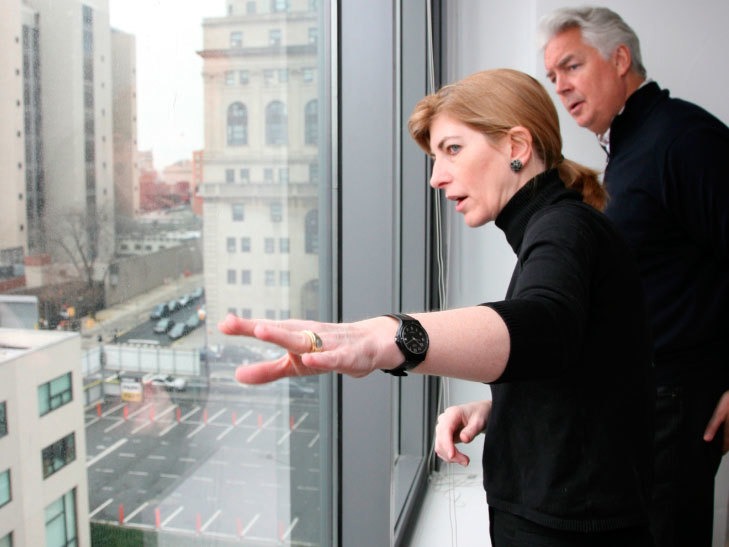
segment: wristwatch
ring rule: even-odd
[[[399,321],[399,326],[395,337],[395,341],[398,347],[405,357],[405,361],[397,367],[392,369],[383,369],[384,372],[397,376],[407,376],[407,371],[413,368],[419,364],[425,359],[429,344],[429,338],[427,333],[419,321],[405,314],[394,313],[386,315]]]

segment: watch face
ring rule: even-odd
[[[416,355],[422,355],[427,351],[429,342],[427,333],[419,324],[413,323],[405,323],[402,330],[402,334],[401,339],[406,349]]]

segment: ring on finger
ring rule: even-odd
[[[319,352],[323,351],[323,344],[322,340],[319,335],[314,332],[310,330],[304,330],[303,332],[309,339],[311,343],[310,348],[308,352],[312,353],[313,352]]]

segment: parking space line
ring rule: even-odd
[[[304,413],[299,419],[296,423],[294,423],[288,431],[286,431],[277,444],[280,445],[284,443],[291,435],[294,430],[297,429],[300,424],[308,417],[308,413]]]
[[[114,451],[125,444],[129,440],[126,438],[122,438],[102,452],[95,457],[87,461],[87,468],[93,465],[98,461]]]
[[[216,418],[225,412],[226,412],[227,409],[226,408],[222,408],[222,409],[208,419],[208,423],[212,423]]]
[[[150,502],[145,502],[135,510],[127,515],[124,520],[126,522],[130,521],[131,519],[144,509],[146,508],[149,503]]]
[[[183,422],[187,420],[187,418],[188,418],[197,412],[200,411],[200,407],[199,406],[195,406],[189,413],[188,412],[185,416],[181,417],[180,421]]]
[[[190,433],[187,436],[188,439],[194,436],[195,435],[205,427],[205,425],[206,424],[202,423],[197,427]]]
[[[320,437],[320,435],[318,432],[308,444],[308,448],[312,448],[318,441]]]
[[[215,439],[218,441],[219,441],[232,431],[234,428],[234,426],[230,425],[232,426],[227,426],[227,428]]]
[[[184,506],[180,506],[172,513],[163,522],[162,520],[161,526],[162,528],[166,527],[169,522],[181,512],[184,508]]]
[[[236,426],[238,425],[245,419],[252,414],[252,410],[249,410],[234,422]]]
[[[258,436],[258,434],[275,420],[281,413],[280,409],[270,417],[266,422],[262,423],[260,428],[254,431],[246,440],[246,442],[251,442],[254,438]]]
[[[259,519],[260,517],[260,512],[253,517],[247,525],[241,532],[241,536],[245,536],[247,533]]]
[[[89,519],[92,518],[98,513],[112,503],[113,499],[114,498],[109,498],[103,503],[97,507],[94,511],[89,514]]]
[[[201,526],[201,531],[206,531],[206,530],[219,516],[222,512],[223,511],[219,509]]]
[[[297,516],[291,523],[287,529],[285,530],[280,539],[283,540],[288,539],[295,526],[297,525],[299,519]]]
[[[178,425],[178,422],[174,421],[176,422],[173,422],[166,428],[159,433],[159,437],[161,437],[165,435],[175,427]]]
[[[141,430],[149,426],[149,425],[154,422],[148,421],[146,421],[131,431],[131,434],[135,434]]]

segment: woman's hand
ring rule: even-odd
[[[337,324],[298,320],[280,321],[245,319],[230,314],[217,326],[223,334],[249,336],[275,344],[287,350],[287,354],[275,360],[240,366],[236,371],[236,381],[248,384],[261,384],[292,376],[303,376],[333,372],[337,372],[356,377],[363,377],[378,368],[386,368],[401,357],[394,343],[394,335],[397,325],[392,319],[384,317],[375,318],[356,323],[345,323]],[[316,335],[321,341],[321,347],[317,348],[312,337],[307,331]]]
[[[456,448],[456,443],[469,443],[480,433],[484,431],[491,409],[492,402],[488,400],[473,402],[447,408],[438,418],[435,433],[435,451],[442,460],[449,463],[457,463],[465,467],[471,462],[468,457]]]

